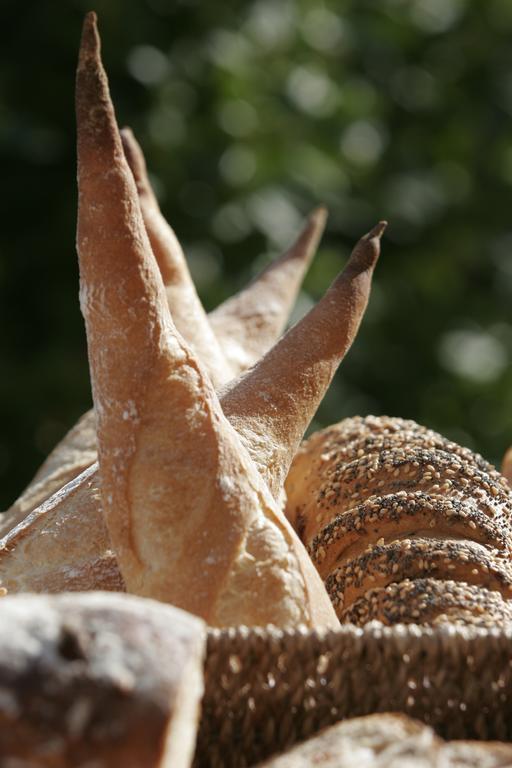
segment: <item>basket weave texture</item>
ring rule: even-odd
[[[227,630],[209,630],[206,665],[206,687],[194,765],[231,768],[255,765],[263,759],[313,735],[321,728],[346,718],[378,712],[401,712],[426,722],[446,739],[475,739],[512,741],[512,625],[490,629],[449,625],[431,628],[412,625],[387,627],[374,623],[362,629],[348,624],[334,631],[287,630],[238,627]]]

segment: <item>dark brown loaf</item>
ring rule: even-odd
[[[191,765],[203,686],[202,671],[206,634],[204,625],[200,620],[174,608],[132,597],[97,592],[84,595],[50,597],[22,596],[4,598],[0,604],[0,750],[2,766],[26,765],[35,768],[79,768],[98,765],[108,768],[165,768],[186,768]]]

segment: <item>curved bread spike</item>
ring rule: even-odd
[[[302,437],[329,385],[338,365],[350,347],[356,335],[368,301],[373,271],[380,252],[380,238],[386,226],[386,222],[381,222],[358,242],[345,269],[334,282],[319,303],[268,352],[259,363],[221,392],[224,413],[250,448],[251,455],[275,497],[279,496],[291,462]]]
[[[290,249],[264,269],[246,288],[226,301],[209,314],[210,324],[235,374],[243,372],[257,361],[272,345],[284,330],[301,285],[305,273],[313,257],[324,229],[327,213],[326,208],[318,207],[309,217],[301,233]]]
[[[77,101],[79,189],[78,246],[80,260],[82,308],[86,322],[94,400],[97,416],[103,504],[107,526],[128,591],[174,604],[199,615],[213,625],[248,624],[336,626],[336,618],[319,577],[293,530],[279,513],[240,440],[224,416],[208,376],[175,329],[167,309],[164,290],[140,214],[135,185],[124,156],[99,52],[99,39],[93,13],[85,21],[77,77]]]
[[[174,232],[163,216],[148,179],[144,157],[142,151],[130,129],[126,128],[121,131],[124,152],[136,183],[142,215],[152,249],[158,263],[163,280],[169,306],[175,326],[188,342],[208,370],[216,387],[229,381],[235,374],[231,369],[211,328],[208,319],[191,278],[183,252]]]

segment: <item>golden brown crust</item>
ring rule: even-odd
[[[28,514],[93,463],[96,459],[96,439],[94,411],[90,410],[84,415],[59,443],[41,466],[32,480],[25,490],[9,509],[0,518],[0,537],[26,518]]]
[[[449,576],[453,580],[481,586],[500,592],[505,599],[512,598],[512,568],[508,557],[499,557],[497,551],[491,552],[485,547],[468,540],[453,540],[432,537],[426,538],[400,539],[371,545],[362,553],[347,560],[331,571],[325,582],[328,593],[338,614],[362,597],[370,589],[385,587],[394,582],[421,577],[438,579]]]
[[[305,273],[312,259],[324,229],[327,213],[325,208],[321,207],[312,212],[299,236],[288,251],[270,264],[244,289],[226,301],[210,313],[209,320],[212,328],[236,376],[246,370],[264,355],[283,331],[296,298]]]
[[[424,724],[400,714],[378,714],[345,720],[322,731],[305,742],[294,747],[284,754],[260,764],[260,768],[332,768],[354,768],[360,766],[366,768],[393,768],[393,766],[411,766],[416,765],[422,768],[441,768],[439,758],[443,743],[435,734],[433,730]],[[450,768],[443,761],[442,768]]]
[[[161,273],[169,306],[175,326],[181,335],[185,338],[208,371],[216,388],[225,383],[235,375],[215,336],[192,281],[182,249],[174,232],[163,216],[147,176],[145,161],[141,150],[130,129],[121,130],[123,148],[137,187],[139,201],[142,215],[151,246]]]
[[[386,625],[415,623],[435,626],[444,623],[469,624],[485,627],[501,626],[512,621],[512,601],[503,599],[501,593],[481,587],[460,582],[422,578],[414,580],[405,580],[391,584],[383,588],[370,589],[363,598],[359,599],[341,613],[340,618],[341,623],[353,623],[360,627],[371,621],[379,621]]]
[[[304,505],[317,491],[320,485],[344,465],[372,453],[401,448],[405,451],[409,448],[439,449],[458,456],[466,463],[479,470],[488,474],[497,484],[503,486],[507,491],[505,480],[495,469],[479,455],[448,440],[437,433],[410,420],[385,416],[351,417],[315,433],[301,445],[293,460],[285,483],[288,502],[285,514],[296,528],[296,519]],[[306,540],[308,540],[318,532],[314,523],[310,520]]]
[[[312,512],[308,515],[303,534],[304,541],[308,542],[337,515],[350,509],[373,497],[407,491],[420,490],[431,495],[457,499],[472,498],[482,512],[499,524],[509,533],[511,524],[512,498],[509,491],[499,482],[455,454],[435,449],[413,447],[392,449],[365,455],[347,464],[342,462],[329,465],[316,480],[308,484],[309,495],[303,494],[300,502]],[[289,502],[289,507],[296,511],[289,516],[296,518],[301,488],[296,481]]]
[[[336,279],[319,303],[262,358],[257,365],[222,391],[223,410],[239,433],[247,438],[245,443],[252,446],[251,454],[275,497],[279,497],[291,462],[302,437],[327,389],[338,366],[354,340],[367,304],[373,271],[380,253],[380,238],[387,224],[382,222],[358,242],[345,269]]]
[[[216,625],[274,623],[281,626],[335,624],[335,615],[320,580],[295,534],[281,517],[236,433],[226,420],[207,374],[175,329],[167,308],[163,286],[141,219],[134,182],[123,153],[99,53],[97,30],[86,24],[77,77],[79,188],[78,250],[80,256],[82,307],[86,323],[94,401],[97,415],[102,497],[107,527],[128,590],[186,608]]]
[[[482,513],[471,499],[453,499],[438,497],[419,491],[401,491],[395,494],[375,497],[354,508],[335,517],[310,543],[308,550],[318,570],[325,579],[332,569],[349,558],[362,553],[369,546],[373,546],[381,539],[388,541],[398,538],[409,538],[428,532],[430,536],[452,538],[467,538],[501,552],[507,557],[512,550],[511,538],[502,527]]]
[[[260,764],[260,768],[347,768],[362,766],[366,768],[395,768],[399,766],[423,768],[505,768],[512,764],[512,745],[498,742],[442,741],[431,728],[424,724],[400,714],[379,713],[345,720],[324,730],[280,756],[272,758]]]
[[[503,476],[504,476],[510,487],[512,487],[512,448],[509,448],[505,454],[502,464],[501,471]]]
[[[2,708],[0,722],[0,751],[3,765],[28,765],[40,768],[67,768],[71,766],[100,765],[106,768],[165,767],[187,768],[191,764],[203,685],[202,670],[206,636],[205,627],[199,620],[174,608],[131,597],[96,592],[83,595],[48,597],[29,595],[3,599],[0,629],[0,677],[2,681]]]
[[[9,531],[0,541],[0,580],[9,593],[30,592],[41,592],[50,593],[99,589],[111,591],[124,591],[124,584],[112,550],[102,511],[96,466],[93,465],[55,494],[42,505],[34,510],[20,523]]]

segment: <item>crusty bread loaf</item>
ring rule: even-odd
[[[0,541],[0,578],[2,586],[10,593],[30,592],[49,593],[95,590],[124,591],[124,584],[111,546],[102,511],[97,465],[94,464],[56,493],[42,505],[34,510],[20,523],[9,531]]]
[[[316,307],[243,377],[221,392],[220,399],[222,410],[237,432],[261,476],[278,498],[282,483],[296,445],[329,382],[337,362],[348,346],[357,327],[353,314],[346,320],[346,306],[353,306],[354,293],[358,298],[358,311],[363,312],[369,284],[364,268],[368,258],[372,268],[378,252],[378,243],[371,237],[360,240],[346,269]],[[99,479],[93,474],[85,474],[28,518],[27,525],[16,529],[0,543],[0,570],[4,575],[4,582],[10,591],[25,589],[44,590],[46,571],[48,575],[48,586],[53,592],[59,585],[68,589],[90,588],[89,574],[76,568],[76,561],[93,560],[97,567],[106,566],[105,574],[98,574],[98,587],[107,588],[120,582],[119,573],[114,576],[110,542],[103,530],[100,495],[87,489],[99,489]],[[90,542],[83,539],[79,524],[75,513],[76,498],[81,498],[80,514],[96,527]],[[315,335],[321,322],[327,323],[331,319],[330,327],[323,342],[309,350],[306,339]],[[25,567],[25,551],[28,545],[38,548],[37,567]],[[361,293],[361,273],[356,269],[358,263],[363,269],[364,293]],[[44,526],[51,536],[40,537],[38,532]],[[54,561],[59,563],[59,581],[55,576]],[[45,517],[51,512],[53,524],[45,523]],[[97,546],[95,554],[91,553],[91,543]],[[69,573],[77,575],[72,582]],[[288,399],[283,403],[283,390]],[[59,553],[55,561],[55,547]]]
[[[446,580],[498,591],[504,601],[512,599],[512,570],[510,560],[512,552],[512,495],[505,479],[480,457],[425,428],[400,419],[368,417],[347,420],[314,435],[303,445],[291,468],[286,484],[288,499],[286,512],[307,548],[322,578],[340,619],[362,621],[375,614],[367,605],[369,594],[376,605],[392,599],[385,588],[414,579]],[[377,613],[398,618],[397,612],[378,608]],[[430,622],[431,614],[420,611],[421,621]],[[460,611],[466,615],[466,605],[461,602]],[[409,589],[405,591],[413,601],[414,596]],[[508,606],[502,617],[508,617]]]
[[[6,512],[0,516],[0,538],[25,518],[33,510],[70,481],[75,478],[84,470],[96,461],[96,435],[94,413],[91,409],[77,423],[55,448],[41,466],[31,482],[22,494]]]
[[[320,768],[411,768],[490,768],[503,768],[512,764],[512,745],[498,742],[443,742],[430,727],[403,715],[384,713],[349,719],[327,728],[307,741],[292,748],[289,752],[260,764],[260,768],[309,768],[314,765]]]
[[[233,371],[214,333],[198,296],[188,268],[182,248],[174,232],[163,216],[147,176],[144,156],[130,129],[124,129],[121,134],[125,154],[137,187],[139,204],[147,234],[161,273],[167,298],[175,326],[187,341],[208,371],[215,388],[230,380],[237,371]]]
[[[438,760],[442,742],[429,727],[404,715],[385,713],[350,719],[341,722],[323,730],[317,735],[294,747],[284,754],[260,764],[260,768],[309,768],[313,766],[321,768],[378,768],[409,767],[422,768],[441,768]]]
[[[133,178],[126,163],[99,55],[99,41],[93,13],[85,21],[77,78],[79,189],[78,244],[81,280],[81,304],[86,322],[94,402],[97,416],[102,501],[110,537],[128,590],[182,606],[213,624],[335,625],[334,613],[321,582],[299,541],[276,507],[235,431],[227,422],[207,374],[175,328],[167,307],[163,284],[144,229]],[[96,205],[96,200],[109,201],[109,205]]]
[[[217,386],[254,364],[268,349],[282,332],[304,276],[324,227],[326,214],[325,209],[319,209],[312,214],[297,239],[288,251],[269,265],[242,291],[222,304],[207,318],[196,292],[180,245],[172,229],[162,216],[148,177],[142,152],[131,131],[125,128],[121,133],[124,151],[136,183],[144,222],[165,283],[167,298],[177,330],[191,345]],[[5,534],[35,508],[94,462],[97,458],[94,413],[91,409],[63,438],[38,471],[22,495],[0,518],[0,535]]]
[[[202,668],[206,637],[205,626],[200,620],[172,607],[128,596],[97,592],[84,595],[7,597],[1,601],[0,644],[0,761],[3,766],[29,766],[36,768],[82,768],[99,765],[109,768],[185,768],[191,765],[203,686]]]

